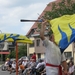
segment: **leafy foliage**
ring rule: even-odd
[[[19,46],[19,50],[18,55],[19,58],[23,56],[27,56],[27,45],[21,45],[23,46]]]
[[[62,0],[62,1],[56,4],[57,3],[52,3],[52,7],[51,11],[46,11],[45,15],[43,16],[47,19],[51,19],[50,20],[64,15],[71,15],[75,13],[75,1],[71,0]]]
[[[23,56],[27,56],[27,45],[22,45],[18,47],[18,58],[22,57]],[[11,58],[16,58],[16,50],[14,50],[6,57]]]
[[[15,58],[16,56],[16,51],[14,50],[6,57],[9,58]]]
[[[52,7],[52,9],[50,8],[50,11],[44,11],[45,13],[43,17],[45,19],[51,20],[55,18],[57,18],[64,15],[72,15],[72,14],[75,14],[75,1],[74,0],[61,0],[61,2],[57,3],[54,2],[52,3],[52,6],[51,6],[51,4],[48,4],[47,6]],[[40,24],[38,24],[38,28],[40,28],[41,25]],[[47,28],[51,30],[50,27]],[[50,24],[50,23],[49,23]],[[50,26],[50,25],[49,26]]]

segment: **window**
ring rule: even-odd
[[[4,44],[1,43],[0,45],[0,49],[3,49],[4,45]]]
[[[37,39],[36,42],[36,46],[40,46],[40,39]]]
[[[7,49],[12,51],[15,50],[15,46],[14,48],[9,48]]]
[[[11,48],[16,47],[13,45],[7,45]]]
[[[64,52],[65,55],[67,59],[72,57],[72,52]]]
[[[41,58],[41,54],[39,52],[38,54],[38,58]]]
[[[30,44],[30,47],[34,47],[34,39],[32,44]]]

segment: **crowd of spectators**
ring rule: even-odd
[[[31,60],[27,59],[22,59],[18,61],[18,71],[19,75],[46,75],[45,64],[45,63],[44,59],[40,59],[38,63],[36,63],[36,58],[34,53],[33,56],[29,59]],[[14,62],[9,61],[11,60],[7,58],[5,64],[5,65],[7,68],[7,69],[10,73],[10,75],[13,71],[16,72],[16,60],[12,61]],[[74,61],[73,63],[73,59],[72,57],[68,63],[67,63],[69,75],[75,75],[73,74],[75,70]],[[62,70],[63,70],[63,69],[62,68]],[[64,74],[63,73],[63,75],[64,75]]]

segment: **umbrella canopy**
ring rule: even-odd
[[[12,42],[25,43],[32,43],[32,41],[25,36],[24,35],[14,34],[5,33],[1,33],[0,36],[0,42],[5,42],[3,41]]]
[[[24,35],[14,34],[2,33],[0,35],[0,43],[5,41],[9,42],[13,42],[17,44],[15,44],[16,46],[16,75],[18,75],[18,47],[17,43],[32,43],[32,41],[25,36]]]

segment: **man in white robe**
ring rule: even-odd
[[[64,75],[68,75],[67,69],[67,65],[65,57],[63,53],[61,53],[60,49],[56,43],[55,42],[54,36],[53,33],[51,30],[50,32],[52,32],[50,35],[49,33],[49,39],[47,38],[45,38],[44,34],[46,25],[47,23],[47,21],[46,21],[42,22],[42,23],[40,31],[40,37],[43,41],[43,43],[46,49],[45,54],[46,70],[46,75],[62,75],[61,72],[60,68],[61,70],[60,66],[61,68],[61,64],[64,69]]]

